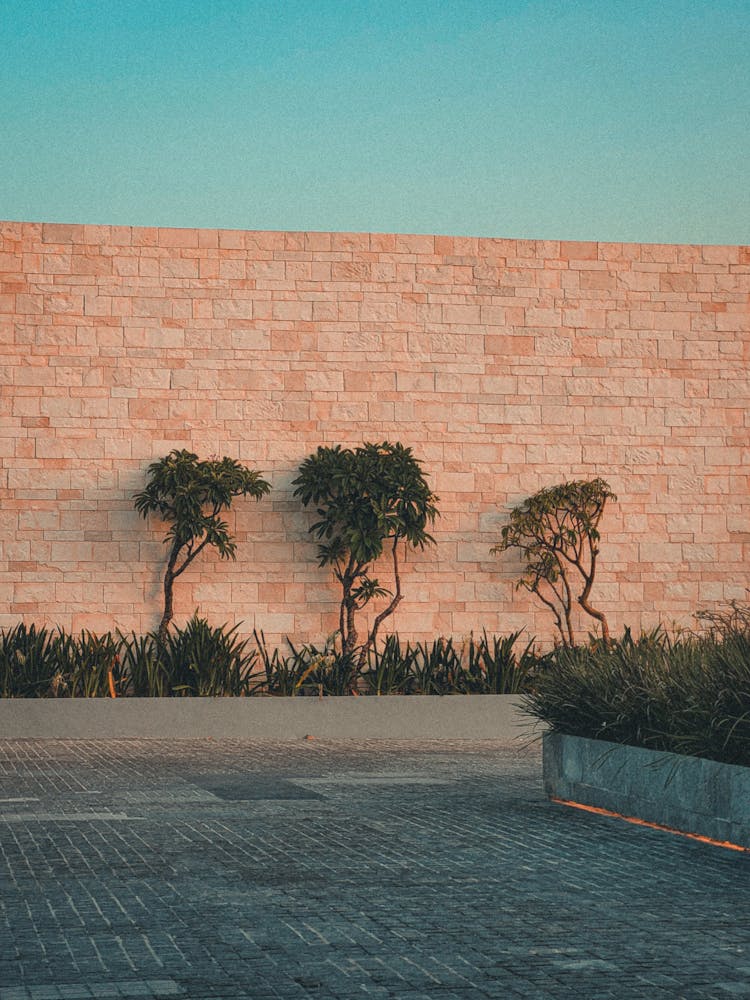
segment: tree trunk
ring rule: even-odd
[[[358,673],[362,671],[369,651],[374,646],[378,630],[382,622],[393,613],[402,599],[401,584],[398,562],[398,547],[399,536],[395,537],[392,552],[392,557],[394,570],[395,588],[394,596],[388,606],[375,618],[372,629],[366,642],[361,649],[357,666]]]
[[[175,575],[174,571],[179,551],[179,547],[175,544],[172,549],[165,573],[163,589],[164,593],[164,609],[162,618],[158,628],[158,639],[162,643],[166,638],[168,627],[173,618],[173,592]]]
[[[600,622],[602,629],[602,637],[607,646],[610,641],[610,633],[606,617],[604,613],[598,610],[588,603],[587,599],[583,594],[579,597],[578,602],[585,612],[595,619]]]
[[[356,608],[355,603],[351,596],[353,581],[343,580],[344,592],[340,613],[340,619],[342,650],[343,654],[353,653],[357,643],[358,633],[356,628],[355,617]]]
[[[593,586],[596,566],[596,558],[599,550],[591,546],[591,554],[590,569],[588,574],[584,573],[585,585],[583,590],[577,601],[585,612],[601,623],[602,631],[602,637],[605,645],[609,645],[610,639],[610,634],[607,621],[604,613],[595,608],[589,603],[588,599]]]
[[[561,566],[561,576],[564,586],[565,594],[565,598],[563,602],[564,611],[569,643],[572,649],[575,645],[575,639],[571,620],[572,598],[569,584],[566,576]]]

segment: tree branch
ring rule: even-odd
[[[194,549],[192,549],[192,545],[190,545],[186,558],[178,569],[173,572],[173,578],[179,576],[187,567],[200,553],[204,549],[208,543],[208,536]]]
[[[396,608],[402,599],[401,582],[398,560],[398,545],[400,538],[398,534],[393,537],[392,558],[394,572],[395,588],[393,596],[389,604],[375,619],[367,640],[361,649],[358,664],[358,670],[363,669],[367,654],[374,644],[379,627],[386,618],[393,614]]]

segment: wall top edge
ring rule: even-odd
[[[750,254],[750,246],[739,244],[723,244],[632,242],[613,240],[573,240],[404,233],[272,230],[126,226],[122,225],[0,220],[0,239],[29,239],[52,244],[98,244],[239,250],[259,248],[289,251],[330,251],[411,253],[437,255],[471,255],[500,254],[510,256],[529,256],[609,258],[621,247],[623,257],[629,257],[628,248],[640,248],[696,251],[708,247],[740,254],[745,258]]]

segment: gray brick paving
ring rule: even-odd
[[[93,998],[249,1000],[466,1000],[520,998],[595,1000],[723,1000],[750,995],[750,856],[548,803],[542,793],[539,748],[516,749],[496,743],[398,742],[108,741],[0,740],[0,1000],[87,1000]]]

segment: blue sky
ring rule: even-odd
[[[750,235],[750,0],[525,0],[20,0],[0,2],[0,94],[0,219],[256,229],[390,231],[552,239],[747,243]]]

